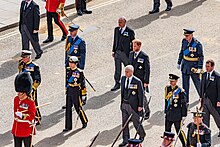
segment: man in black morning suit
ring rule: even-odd
[[[218,137],[220,137],[220,74],[215,71],[214,68],[215,64],[213,60],[210,60],[206,61],[206,72],[202,74],[201,91],[200,95],[201,101],[201,107],[203,108],[203,112],[205,112],[203,119],[204,124],[206,124],[209,128],[210,126],[210,114],[212,115],[218,128],[219,128],[219,133]]]
[[[139,78],[142,82],[143,87],[144,91],[148,92],[149,94],[149,90],[148,88],[149,84],[150,72],[150,64],[148,55],[144,53],[141,49],[142,41],[138,39],[135,39],[132,41],[133,45],[133,51],[130,52],[129,57],[129,64],[131,64],[134,68],[134,75]],[[150,113],[149,104],[148,104],[146,96],[144,96],[144,100],[145,120],[149,118]]]
[[[134,69],[132,65],[127,65],[125,68],[125,76],[122,77],[121,84],[121,101],[122,121],[122,126],[124,126],[130,115],[133,114],[131,118],[131,120],[140,137],[140,140],[143,141],[146,134],[142,125],[140,121],[140,116],[142,112],[143,108],[143,101],[144,93],[142,83],[137,77],[133,76]],[[127,146],[128,144],[128,139],[130,139],[129,129],[129,125],[127,125],[123,131],[123,142],[118,146],[120,147]]]
[[[23,0],[21,4],[20,11],[19,32],[20,30],[22,41],[22,49],[25,50],[29,50],[29,43],[30,41],[37,55],[35,58],[35,59],[39,59],[41,56],[43,52],[41,49],[39,42],[38,31],[39,31],[40,17],[39,5],[38,5],[32,0]]]
[[[118,24],[119,26],[115,28],[114,33],[114,40],[113,45],[112,56],[114,57],[115,63],[115,72],[114,76],[115,84],[111,91],[114,91],[120,88],[120,84],[121,74],[122,62],[124,65],[124,66],[128,65],[128,59],[130,51],[132,51],[132,42],[135,38],[135,34],[133,30],[126,26],[126,19],[125,17],[121,17],[120,19],[119,17]]]

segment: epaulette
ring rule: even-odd
[[[39,67],[37,63],[33,62],[31,63],[34,64],[34,65]]]
[[[70,70],[70,67],[66,67],[67,70]]]
[[[184,90],[183,88],[178,86],[178,88],[182,91],[180,92],[185,92],[185,88]]]

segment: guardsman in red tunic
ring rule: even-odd
[[[45,6],[47,13],[47,22],[48,34],[48,38],[44,41],[43,42],[43,43],[47,43],[52,42],[54,38],[53,35],[53,28],[52,19],[54,19],[54,22],[59,26],[63,33],[63,35],[61,39],[61,41],[64,41],[66,38],[68,34],[68,32],[65,26],[60,19],[60,16],[64,16],[64,6],[65,0],[45,0],[46,2],[46,8]]]
[[[32,145],[32,138],[35,132],[34,122],[35,118],[36,108],[35,103],[30,97],[31,92],[32,88],[32,80],[29,74],[27,73],[22,72],[16,76],[15,83],[15,89],[18,94],[14,99],[14,121],[12,131],[12,133],[14,137],[14,146],[17,147],[22,147],[22,142],[24,142],[24,146],[27,147],[31,147]]]

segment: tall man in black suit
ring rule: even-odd
[[[115,82],[115,86],[110,90],[112,91],[116,91],[114,90],[120,89],[120,83],[119,83],[121,76],[121,72],[122,64],[123,62],[124,66],[128,65],[129,60],[128,59],[130,51],[132,51],[132,42],[135,38],[135,34],[133,30],[126,26],[126,19],[125,17],[121,17],[120,19],[119,17],[118,24],[119,26],[115,28],[114,35],[114,41],[113,45],[112,56],[114,57],[115,63],[115,72],[114,76]]]
[[[206,124],[209,128],[210,126],[210,114],[212,115],[219,129],[219,133],[218,137],[220,137],[220,75],[214,69],[215,64],[213,60],[210,60],[206,61],[206,72],[202,74],[201,93],[200,92],[201,104],[202,109],[203,107],[203,112],[205,112],[203,119],[204,124]]]
[[[29,50],[29,43],[30,41],[32,45],[37,55],[36,55],[35,59],[39,59],[41,56],[43,52],[41,49],[39,42],[38,31],[39,31],[40,17],[39,5],[38,5],[32,0],[23,0],[21,4],[20,11],[19,32],[20,31],[22,39],[22,49],[27,50]]]
[[[133,114],[131,118],[131,120],[140,137],[140,140],[143,141],[146,134],[142,125],[140,121],[140,115],[143,109],[143,101],[144,93],[142,84],[141,80],[136,77],[133,75],[134,69],[132,65],[127,65],[125,68],[125,76],[122,77],[121,84],[121,101],[122,121],[122,126],[124,126],[127,120],[131,114]],[[128,124],[123,131],[123,142],[118,146],[122,147],[128,145],[128,139],[130,139],[129,128]]]
[[[149,92],[148,85],[149,87],[150,70],[150,64],[148,55],[144,53],[141,49],[142,41],[138,39],[135,39],[132,41],[133,45],[133,51],[130,52],[129,57],[129,64],[133,65],[134,69],[134,75],[139,78],[142,82],[144,90],[146,90],[146,92]],[[148,119],[150,114],[150,111],[146,96],[145,98],[144,96],[144,103],[145,115],[145,119]]]

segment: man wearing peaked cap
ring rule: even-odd
[[[191,123],[187,125],[188,130],[187,139],[187,146],[192,147],[210,147],[211,145],[211,130],[202,122],[204,114],[205,115],[207,115],[203,112],[200,111],[196,112],[192,112],[193,114],[193,118],[194,122],[191,122]],[[199,142],[198,139],[198,134],[199,136]],[[199,127],[199,131],[198,129]]]
[[[32,88],[32,80],[29,74],[27,73],[21,72],[23,73],[18,74],[15,79],[15,91],[17,92],[17,96],[14,99],[14,121],[12,129],[12,133],[14,138],[14,146],[17,147],[21,147],[23,141],[25,147],[30,147],[32,143],[32,138],[35,132],[32,122],[34,122],[36,110],[36,107],[34,102],[31,98],[30,95]]]
[[[174,147],[172,144],[172,143],[175,139],[174,138],[175,134],[171,132],[164,132],[163,136],[160,137],[164,139],[161,146],[159,147]]]
[[[82,91],[84,88],[82,84],[83,80],[82,74],[81,73],[78,69],[77,66],[78,62],[78,58],[75,56],[71,56],[69,59],[69,67],[67,67],[66,72],[66,104],[65,123],[65,129],[62,131],[65,132],[72,130],[72,107],[73,105],[82,123],[82,128],[86,128],[87,126],[88,120],[86,115],[82,107],[83,104],[82,99]]]
[[[38,106],[37,92],[37,88],[38,88],[41,82],[41,78],[40,69],[38,65],[31,60],[31,56],[32,52],[28,50],[23,50],[21,54],[22,59],[19,62],[18,67],[19,73],[25,72],[23,73],[29,73],[33,80],[32,89],[31,95],[33,100],[35,101],[35,105]],[[39,108],[37,108],[36,117],[37,123],[38,121],[37,125],[40,124],[41,118],[41,114],[39,110]]]
[[[188,29],[184,29],[184,35],[185,37],[182,41],[182,46],[180,51],[178,60],[177,65],[177,69],[180,69],[181,67],[182,75],[182,87],[185,89],[186,93],[186,102],[189,103],[189,93],[190,77],[191,77],[194,84],[199,95],[200,93],[200,88],[201,84],[200,75],[202,74],[203,70],[202,71],[203,65],[204,56],[203,53],[203,49],[202,45],[197,39],[193,37],[194,30]]]
[[[181,128],[182,128],[182,119],[187,116],[187,109],[185,99],[185,94],[184,90],[177,85],[177,83],[179,78],[180,77],[174,74],[169,74],[169,77],[170,85],[165,87],[165,108],[164,113],[165,111],[165,131],[170,132],[171,132],[172,125],[174,124],[175,128],[177,133],[180,132],[179,138],[180,138],[182,145],[184,147],[186,146],[186,139],[185,134]]]

